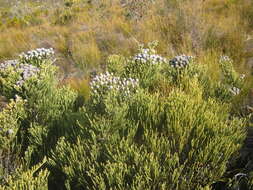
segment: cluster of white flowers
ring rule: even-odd
[[[37,48],[39,49],[32,50],[25,53],[23,53],[19,55],[20,61],[20,62],[24,63],[28,63],[32,61],[42,61],[42,60],[50,58],[53,54],[54,56],[54,52],[53,48],[45,49],[47,48]]]
[[[142,49],[140,53],[136,54],[133,58],[133,61],[137,62],[135,63],[140,63],[144,64],[147,63],[154,64],[165,63],[167,60],[164,58],[158,55],[156,55],[154,50],[148,49]]]
[[[8,68],[9,67],[15,67],[20,63],[16,60],[10,60],[8,61],[3,62],[5,63],[0,63],[0,69],[3,70]]]
[[[109,92],[114,90],[119,92],[123,94],[121,95],[127,96],[136,91],[136,89],[139,85],[139,83],[138,79],[126,78],[121,78],[113,75],[112,73],[106,72],[105,74],[101,74],[94,77],[91,82],[90,85],[92,94],[96,96],[98,95],[99,96],[103,95]]]
[[[9,136],[13,134],[14,132],[14,130],[12,129],[8,129],[6,132],[6,136]]]
[[[221,57],[220,55],[219,63],[228,62],[232,63],[233,61],[230,57],[226,55],[222,55]]]
[[[20,74],[19,80],[16,83],[17,86],[21,87],[26,80],[35,75],[40,71],[40,69],[32,65],[19,63],[17,60],[10,60],[12,61],[7,61],[3,63],[0,64],[0,69],[3,70],[4,70],[11,67]]]
[[[240,93],[240,89],[236,87],[233,87],[228,90],[232,93],[231,94],[235,96],[239,94]]]
[[[241,80],[245,79],[246,74],[245,76],[245,74],[241,74],[240,77]]]
[[[26,64],[20,64],[19,70],[21,71],[21,78],[17,83],[18,87],[19,86],[23,85],[24,82],[31,77],[35,75],[39,72],[40,69],[32,65]]]
[[[194,58],[193,56],[182,55],[178,55],[180,56],[177,56],[170,60],[169,63],[172,67],[177,68],[183,68],[187,67]]]

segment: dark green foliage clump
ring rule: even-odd
[[[172,92],[167,98],[160,98],[156,95],[151,95],[143,93],[136,94],[130,102],[123,105],[109,118],[91,116],[85,110],[83,115],[87,115],[80,122],[80,127],[76,133],[79,134],[74,141],[64,138],[60,141],[53,155],[53,164],[65,173],[67,176],[66,184],[69,189],[168,189],[200,189],[209,185],[220,178],[225,171],[227,162],[232,153],[239,148],[244,135],[242,129],[242,121],[234,119],[227,121],[227,110],[224,106],[213,101],[195,100],[182,92]]]

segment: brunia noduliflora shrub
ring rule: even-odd
[[[235,96],[239,95],[244,84],[244,79],[245,75],[241,75],[236,72],[232,64],[234,62],[227,56],[221,56],[218,63],[220,68],[221,78],[214,81],[210,76],[207,65],[203,63],[197,63],[196,58],[192,56],[181,55],[175,57],[170,60],[165,71],[165,75],[175,84],[182,87],[186,84],[187,86],[188,81],[195,78],[197,79],[203,88],[203,93],[206,98],[214,98],[220,101],[225,102],[230,102]]]
[[[101,74],[96,76],[92,79],[90,84],[91,92],[91,100],[93,105],[96,105],[96,110],[102,112],[105,108],[104,99],[106,99],[109,95],[109,99],[115,99],[116,97],[117,102],[121,103],[119,102],[125,101],[131,98],[132,94],[136,92],[138,89],[139,84],[138,83],[138,79],[126,78],[114,76],[113,73],[106,72],[105,74]]]
[[[42,61],[50,58],[54,55],[54,51],[53,48],[48,49],[44,48],[37,48],[39,49],[32,50],[25,53],[23,51],[23,53],[19,55],[19,62],[24,63],[29,63],[38,64]]]
[[[169,97],[161,98],[156,95],[147,94],[142,92],[137,92],[127,104],[118,109],[113,117],[97,117],[89,113],[84,110],[84,116],[76,133],[76,140],[63,138],[59,141],[52,159],[52,165],[63,171],[66,176],[65,186],[69,189],[181,189],[202,189],[210,185],[221,177],[225,171],[228,160],[234,151],[238,150],[243,139],[242,121],[235,118],[227,122],[228,113],[226,105],[220,104],[214,101],[196,100],[190,96],[178,91],[174,91]]]
[[[181,79],[186,75],[191,75],[188,77],[194,77],[194,74],[198,75],[197,74],[198,71],[194,67],[194,58],[193,56],[183,55],[178,55],[168,61],[166,65],[167,65],[167,67],[164,71],[168,74],[166,75],[171,78],[172,82],[179,84],[183,81]],[[196,73],[192,73],[192,72],[196,70]]]
[[[241,89],[243,86],[244,79],[245,75],[239,75],[234,69],[233,64],[233,60],[227,56],[221,56],[219,62],[223,76],[224,76],[224,80],[225,82],[228,86],[229,92],[234,96],[238,95],[240,93]]]
[[[56,77],[56,68],[53,64],[53,53],[52,49],[44,49],[42,48],[20,55],[20,59],[7,62],[0,64],[0,94],[8,99],[20,99],[25,102],[22,107],[25,116],[18,119],[14,129],[7,130],[8,136],[12,134],[15,136],[8,147],[14,147],[7,150],[9,155],[13,154],[11,162],[9,165],[17,163],[17,166],[13,168],[11,172],[8,173],[3,182],[0,182],[6,189],[13,189],[13,187],[20,189],[47,189],[47,184],[48,172],[45,170],[40,170],[43,158],[48,156],[51,149],[57,141],[57,138],[65,133],[64,127],[67,125],[68,115],[71,115],[77,94],[68,87],[58,87],[58,81]],[[24,160],[30,160],[22,165],[22,155],[28,151],[30,155]],[[4,123],[1,127],[6,131],[11,121]],[[0,122],[4,122],[8,117],[3,116]],[[1,161],[6,160],[4,156]],[[30,179],[33,175],[35,178]]]
[[[139,80],[140,85],[144,88],[150,88],[152,89],[162,77],[159,72],[162,68],[162,64],[167,62],[167,59],[161,56],[156,54],[155,46],[157,45],[155,42],[153,43],[149,43],[147,48],[142,47],[141,45],[138,51],[139,51],[136,55],[129,59],[128,60],[126,65],[125,66],[124,70],[124,75],[125,77],[138,78]]]
[[[223,94],[229,94],[229,84],[238,88],[236,80],[229,80],[233,75],[227,67],[221,67],[226,73],[220,81],[214,81],[209,77],[207,67],[188,56],[183,55],[170,60],[156,54],[154,49],[155,43],[150,43],[147,48],[141,47],[138,54],[128,59],[121,56],[111,56],[107,66],[109,72],[102,73],[93,77],[90,82],[90,99],[86,101],[82,108],[76,110],[75,103],[78,94],[67,87],[59,87],[55,76],[56,68],[52,63],[52,54],[41,50],[35,50],[43,53],[24,53],[19,60],[0,65],[0,94],[9,100],[8,105],[0,113],[1,131],[0,147],[4,147],[1,158],[1,162],[8,160],[0,165],[4,178],[0,178],[0,187],[7,189],[61,189],[86,190],[109,189],[126,190],[159,189],[163,190],[210,189],[213,183],[221,179],[226,170],[226,166],[232,154],[238,151],[244,138],[243,120],[230,115],[230,97]],[[21,152],[14,151],[15,146]]]
[[[194,57],[192,56],[182,55],[178,55],[180,56],[177,56],[170,60],[169,63],[172,67],[177,68],[184,68],[188,66],[189,66],[189,65],[191,61]]]
[[[99,98],[104,95],[105,95],[110,91],[114,91],[112,90],[118,91],[122,93],[121,98],[123,99],[128,96],[130,96],[130,93],[135,91],[135,88],[138,87],[138,79],[134,79],[130,78],[129,79],[125,78],[121,78],[113,75],[113,73],[106,72],[105,74],[100,74],[93,78],[90,84],[92,91],[92,98]]]
[[[14,72],[17,74],[15,74],[18,78],[18,80],[15,84],[16,86],[21,87],[25,81],[34,75],[39,72],[39,68],[36,67],[32,65],[24,63],[23,64],[16,60],[11,60],[13,61],[9,61],[0,64],[0,69],[1,69],[6,72],[12,71],[14,75]]]
[[[206,67],[200,64],[187,62],[187,67],[174,67],[165,59],[158,56],[157,63],[151,62],[155,60],[151,56],[154,52],[150,50],[140,50],[140,54],[144,53],[148,54],[146,58],[138,54],[126,61],[116,56],[112,57],[109,63],[117,64],[125,64],[122,66],[118,65],[119,70],[114,73],[107,73],[99,75],[91,83],[91,100],[96,100],[99,96],[99,101],[105,108],[102,112],[98,109],[89,109],[96,107],[98,101],[89,101],[77,115],[78,124],[68,136],[63,137],[59,140],[50,160],[50,166],[62,172],[65,178],[64,185],[67,189],[81,190],[86,189],[113,189],[122,190],[129,189],[133,190],[148,189],[175,190],[194,189],[211,189],[212,184],[221,179],[226,170],[226,166],[232,154],[238,151],[245,136],[243,126],[245,121],[230,115],[230,103],[220,98],[221,94],[209,93],[211,87],[218,88],[217,82],[208,77]],[[173,88],[168,94],[149,90],[161,82],[165,82]],[[139,80],[138,90],[129,90],[129,98],[126,90],[135,86],[130,82]],[[119,87],[124,77],[130,86]],[[114,71],[109,64],[110,72]],[[174,82],[176,76],[179,81]],[[117,98],[122,96],[126,98]]]

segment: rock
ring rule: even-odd
[[[90,29],[88,25],[82,25],[80,28],[81,31],[89,31],[89,29]]]
[[[0,111],[2,111],[8,104],[8,99],[4,96],[0,96]]]
[[[244,51],[246,54],[250,54],[253,55],[253,38],[251,38],[247,40],[246,39],[244,47]]]
[[[253,57],[250,57],[246,59],[245,62],[246,66],[251,69],[253,68]]]

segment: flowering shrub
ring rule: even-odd
[[[107,73],[98,75],[92,79],[91,84],[90,82],[92,96],[95,97],[100,98],[109,93],[114,91],[115,92],[120,93],[121,99],[123,99],[126,97],[128,97],[137,90],[138,84],[138,79],[126,78],[122,78],[114,76],[112,73],[106,72]]]
[[[242,86],[243,87],[245,75],[244,74],[242,75],[238,74],[234,69],[233,65],[233,61],[229,56],[223,55],[225,56],[221,56],[219,60],[219,64],[221,68],[222,73],[224,78],[223,79],[225,83],[225,85],[229,86],[228,89],[229,92],[234,96],[239,94],[241,90]]]
[[[9,67],[14,67],[18,65],[19,64],[18,60],[10,60],[3,63],[0,63],[0,69],[5,69]]]
[[[167,78],[170,81],[174,84],[179,85],[181,85],[183,80],[186,78],[186,82],[187,81],[196,77],[198,78],[201,77],[204,70],[203,68],[200,68],[198,64],[189,64],[193,61],[194,57],[192,56],[183,55],[179,55],[169,60],[165,66],[164,72]]]
[[[17,86],[20,87],[24,84],[24,82],[33,76],[34,76],[41,70],[35,66],[28,64],[24,63],[20,63],[16,60],[12,60],[14,61],[10,61],[3,63],[0,64],[0,69],[2,69],[2,73],[3,72],[8,69],[12,68],[15,72],[19,73],[19,77],[16,83]]]
[[[23,53],[19,55],[19,59],[7,61],[3,63],[0,63],[0,72],[1,76],[0,79],[2,84],[2,88],[9,88],[9,89],[18,87],[18,88],[22,87],[27,80],[35,76],[41,71],[42,67],[41,63],[43,60],[47,60],[53,57],[54,52],[52,48],[48,49],[43,48],[39,48],[39,49],[28,51],[27,53]]]
[[[240,76],[234,69],[233,64],[233,60],[228,56],[221,56],[219,60],[219,64],[223,75],[224,77],[224,82],[228,84],[229,85],[234,86],[239,88],[243,85],[242,84],[244,78],[244,75],[242,75]]]
[[[133,61],[138,64],[138,63],[143,64],[152,64],[156,65],[154,64],[165,63],[167,61],[166,58],[164,58],[156,54],[155,55],[155,50],[151,49],[141,49],[140,53],[136,54],[133,58]]]
[[[160,71],[163,65],[163,64],[167,62],[167,59],[161,56],[156,54],[154,47],[158,44],[150,43],[147,48],[140,47],[139,51],[136,55],[129,59],[125,67],[124,77],[138,78],[140,81],[140,85],[144,88],[154,88],[154,87],[159,79]]]
[[[193,56],[182,55],[178,55],[180,56],[177,56],[170,60],[169,63],[173,68],[175,68],[179,69],[187,67],[194,58]]]
[[[230,57],[226,55],[222,55],[222,57],[221,55],[219,60],[220,64],[223,64],[221,63],[225,62],[233,63],[233,61]]]
[[[49,172],[44,169],[40,169],[43,165],[38,165],[49,151],[51,151],[51,147],[56,143],[58,136],[62,135],[59,131],[55,132],[59,126],[62,128],[62,124],[66,124],[65,119],[74,108],[74,103],[78,95],[67,86],[59,87],[58,80],[56,77],[56,68],[52,63],[51,57],[52,51],[45,51],[40,49],[41,54],[36,50],[29,52],[27,57],[23,56],[22,59],[14,60],[0,64],[0,95],[4,97],[4,108],[0,110],[0,189],[47,189],[47,180]],[[50,138],[53,133],[54,138]],[[27,156],[27,159],[23,158]]]
[[[235,96],[239,94],[240,93],[240,89],[236,87],[233,87],[228,90],[232,93],[231,94]]]
[[[224,73],[224,80],[213,80],[209,74],[207,64],[190,64],[193,57],[184,55],[175,57],[170,61],[156,54],[155,49],[149,46],[147,49],[141,48],[139,53],[128,60],[121,56],[112,56],[108,61],[107,72],[97,75],[95,71],[90,78],[90,98],[82,102],[82,107],[79,106],[77,93],[65,86],[63,87],[58,84],[52,60],[43,61],[46,56],[32,56],[27,61],[12,61],[0,65],[0,94],[7,98],[7,104],[0,113],[0,150],[5,149],[0,156],[2,162],[9,161],[2,168],[10,167],[3,173],[0,166],[0,176],[7,176],[0,180],[0,189],[4,186],[12,186],[16,184],[18,190],[35,182],[35,189],[43,185],[46,190],[49,183],[49,189],[116,189],[121,190],[148,189],[211,189],[210,185],[224,176],[228,162],[234,152],[238,151],[244,139],[244,120],[234,117],[231,113],[231,99],[226,98],[240,92],[237,82],[244,77],[237,74],[226,58],[221,61],[221,69]],[[13,150],[7,144],[22,146],[21,153],[17,155],[26,155],[19,158]],[[22,168],[22,160],[27,163],[27,167]],[[47,157],[48,161],[44,166],[43,157]],[[14,107],[19,103],[21,107],[19,111]],[[18,113],[23,110],[24,117]],[[49,180],[48,175],[47,166],[50,170]],[[33,169],[39,163],[39,168]],[[16,88],[19,84],[23,88]],[[10,162],[9,155],[13,155]]]
[[[63,171],[67,188],[68,189],[114,189],[123,190],[127,189],[131,190],[144,189],[173,189],[177,190],[192,189],[211,189],[210,184],[219,179],[224,174],[228,160],[234,151],[238,150],[238,143],[242,142],[243,138],[243,124],[241,120],[233,118],[227,123],[228,111],[228,107],[212,100],[208,100],[196,99],[181,92],[172,92],[168,97],[164,98],[140,91],[126,103],[127,105],[115,107],[117,111],[114,116],[92,114],[86,110],[80,115],[86,115],[80,121],[81,124],[69,139],[64,137],[60,139],[53,153],[51,162],[54,167]],[[76,137],[75,141],[71,140]]]
[[[21,63],[32,63],[37,64],[41,62],[43,60],[51,58],[54,54],[54,52],[53,48],[45,49],[47,48],[37,48],[39,49],[32,50],[25,53],[23,53],[19,55],[19,59]]]

